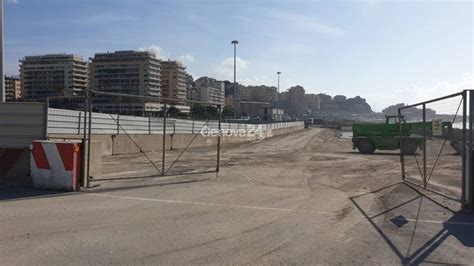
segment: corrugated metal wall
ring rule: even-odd
[[[83,135],[84,113],[79,111],[49,108],[46,115],[45,103],[2,103],[0,106],[0,148],[20,148],[29,147],[33,140],[37,140],[46,139],[46,134],[68,134]],[[98,113],[92,113],[92,134],[126,134],[158,134],[162,134],[163,120],[160,118],[152,118],[133,116],[121,116]],[[218,129],[218,121],[197,121],[178,119],[167,119],[167,134],[175,133],[190,134],[195,134],[205,127],[209,129]],[[255,130],[255,125],[251,124],[221,123],[222,130],[237,130],[250,131]],[[287,122],[285,123],[278,123],[257,125],[261,130],[279,129],[298,126],[303,122]],[[48,121],[44,121],[47,115]],[[46,122],[48,127],[46,132]]]
[[[158,118],[135,116],[106,114],[93,112],[92,117],[91,134],[98,134],[163,134],[163,118]],[[82,134],[84,112],[49,108],[48,115],[48,134]],[[218,129],[218,121],[196,121],[180,119],[167,119],[166,125],[166,129],[167,134],[175,133],[178,134],[195,134],[205,127],[209,129]],[[261,124],[260,125],[254,124],[222,123],[220,127],[224,130],[234,130],[253,131],[257,127],[261,130],[266,131],[299,126],[303,126],[303,122],[285,122],[283,123]]]
[[[0,148],[22,148],[29,147],[33,140],[40,140],[45,139],[46,115],[45,103],[0,103]]]

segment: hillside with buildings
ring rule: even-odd
[[[348,98],[342,95],[331,96],[323,93],[317,94],[306,94],[304,88],[301,86],[296,86],[291,88],[287,91],[280,94],[279,103],[290,115],[297,117],[305,116],[312,117],[310,116],[330,115],[336,117],[349,117],[355,115],[374,115],[371,107],[364,98],[357,96],[353,98]]]
[[[26,56],[20,60],[20,78],[6,77],[6,91],[7,101],[44,101],[49,97],[71,97],[82,95],[88,90],[103,92],[113,95],[100,95],[94,98],[94,109],[100,112],[109,113],[122,112],[160,116],[165,102],[182,117],[190,116],[193,110],[201,110],[192,106],[222,106],[223,116],[227,118],[282,121],[325,116],[350,118],[356,116],[373,116],[373,111],[365,99],[360,97],[348,98],[342,95],[331,96],[326,94],[307,93],[304,87],[297,85],[281,92],[278,87],[263,85],[250,85],[246,86],[228,81],[222,81],[207,76],[196,78],[187,73],[186,66],[177,60],[160,60],[152,51],[114,51],[116,52],[97,53],[87,61],[81,57],[73,54],[57,54]],[[125,94],[149,97],[131,102],[112,94]]]

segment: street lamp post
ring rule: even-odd
[[[237,118],[237,99],[236,101],[237,95],[236,77],[236,48],[238,43],[240,43],[236,40],[234,40],[231,42],[234,46],[234,83],[233,81],[234,85],[234,119]]]
[[[278,77],[277,96],[276,99],[276,103],[277,115],[279,112],[279,105],[278,103],[279,99],[280,83],[280,78],[281,72],[279,71],[276,73]]]

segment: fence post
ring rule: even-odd
[[[84,187],[89,187],[89,181],[88,183],[89,178],[87,174],[87,164],[88,166],[89,162],[87,159],[87,153],[86,149],[88,146],[89,139],[88,141],[87,136],[87,123],[88,101],[87,94],[88,94],[86,91],[86,95],[84,98],[84,107],[83,105],[84,111],[83,132],[83,142],[82,151],[83,149],[82,156],[83,156],[82,161],[83,161],[82,168],[83,182],[82,182]]]
[[[78,128],[77,126],[78,130],[77,135],[79,135],[82,133],[80,132],[81,126],[82,116],[82,112],[79,112],[78,124]]]
[[[92,101],[92,99],[89,94],[88,97],[88,105],[89,105],[88,109],[89,113],[88,130],[88,149],[87,154],[88,156],[87,161],[88,161],[87,165],[87,169],[88,187],[90,186],[90,159],[91,155],[90,151],[91,149],[92,135],[91,137],[92,129],[92,110],[93,106]]]
[[[120,110],[119,113],[117,115],[117,135],[121,134],[120,133]]]
[[[151,135],[151,115],[149,112],[148,119],[148,127],[149,135]]]
[[[398,114],[399,130],[399,134],[400,158],[402,175],[402,180],[404,180],[406,179],[405,170],[405,162],[404,158],[403,147],[402,124],[402,120],[401,109],[398,109]]]
[[[472,131],[474,115],[474,91],[470,90],[469,93],[469,144],[467,145],[469,157],[468,163],[469,167],[469,174],[466,181],[466,196],[468,208],[469,211],[473,212],[474,210],[474,168],[472,155],[473,153],[473,131]]]
[[[46,100],[44,111],[44,139],[48,139],[48,125],[49,107],[50,100],[48,97]]]
[[[424,187],[426,190],[427,184],[427,168],[426,161],[427,163],[426,156],[427,156],[426,149],[427,148],[426,145],[427,138],[426,137],[426,104],[423,104],[423,147],[424,145],[423,152],[423,179]]]
[[[218,175],[220,168],[220,155],[221,137],[222,132],[221,129],[221,118],[222,114],[221,105],[218,105],[218,113],[219,117],[218,124],[218,128],[219,134],[218,132],[217,149],[217,164],[216,171]]]
[[[165,162],[166,144],[166,123],[167,109],[167,105],[168,104],[164,103],[163,125],[162,148],[162,176],[166,175],[165,174]]]
[[[175,131],[176,124],[174,122],[173,125],[173,133],[170,134],[170,150],[173,150],[173,146]]]
[[[463,153],[462,160],[462,197],[461,195],[462,203],[462,208],[464,209],[469,209],[468,202],[466,199],[466,191],[467,177],[469,172],[467,168],[470,163],[468,165],[467,160],[467,127],[467,92],[468,91],[464,90],[462,95],[463,99],[463,113],[462,140],[462,155]]]

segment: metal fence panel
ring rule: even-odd
[[[29,147],[33,140],[41,140],[46,138],[46,109],[44,103],[0,103],[0,148],[22,148]]]
[[[94,91],[91,96],[70,98],[60,97],[56,99],[49,99],[48,136],[62,138],[82,138],[86,144],[85,151],[87,156],[84,160],[85,185],[101,184],[106,181],[142,178],[153,178],[170,175],[187,175],[209,173],[215,173],[219,171],[221,137],[225,134],[229,136],[240,136],[228,130],[254,134],[257,129],[262,131],[261,137],[268,137],[270,130],[296,126],[302,126],[302,122],[271,124],[256,124],[222,123],[220,114],[221,107],[217,105],[217,111],[206,111],[198,116],[188,115],[188,119],[173,117],[184,117],[176,115],[176,108],[171,112],[168,104],[163,102],[161,110],[140,110],[139,105],[148,102],[156,102],[157,98],[132,95],[101,94]],[[128,103],[133,103],[135,108],[127,108]],[[242,141],[249,140],[245,137]],[[236,140],[232,138],[231,143]]]
[[[468,177],[463,167],[466,163],[466,147],[471,147],[464,137],[467,130],[472,131],[465,125],[466,113],[466,104],[467,98],[464,92],[455,94],[400,108],[398,118],[402,121],[399,125],[401,145],[401,157],[402,177],[406,181],[443,195],[460,201],[464,203],[466,190],[463,184]]]

